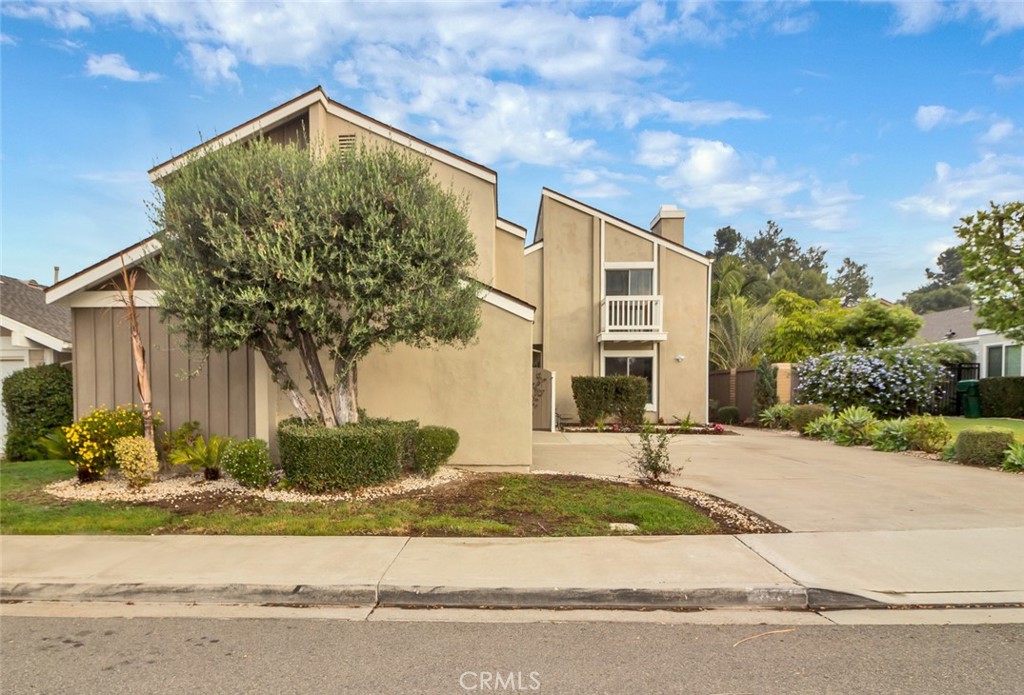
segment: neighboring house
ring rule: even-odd
[[[497,216],[497,173],[334,102],[319,87],[201,145],[215,148],[256,136],[349,148],[358,142],[394,144],[426,157],[442,186],[451,186],[468,200],[468,224],[475,237],[479,262],[474,275],[485,286],[480,292],[481,325],[476,340],[466,349],[421,350],[405,346],[375,351],[359,363],[359,404],[370,414],[454,427],[462,439],[452,464],[493,469],[523,470],[529,467],[532,455],[530,353],[535,308],[523,300],[525,231]],[[155,408],[169,428],[196,419],[211,433],[239,437],[260,437],[274,444],[277,422],[294,414],[290,404],[272,381],[263,359],[249,350],[205,356],[186,353],[160,320],[157,307],[159,288],[143,275],[136,290],[151,376]],[[159,243],[150,238],[118,253],[49,288],[46,300],[71,309],[76,350],[74,356],[75,412],[78,418],[98,406],[138,402],[128,326],[109,282],[121,272],[122,262],[131,268],[159,251]],[[185,163],[191,151],[151,169],[150,176],[155,183]],[[296,356],[289,356],[294,375],[301,374]]]
[[[71,312],[65,307],[47,305],[44,295],[45,288],[32,280],[26,281],[0,275],[0,381],[16,371],[27,367],[48,364],[70,364],[72,347]],[[7,425],[5,411],[0,406],[0,451],[4,446]]]
[[[962,345],[972,351],[980,365],[980,377],[1017,376],[1024,375],[1022,368],[1022,346],[1003,335],[984,328],[977,328],[981,321],[973,307],[967,306],[922,315],[923,325],[913,342],[918,343],[951,342]]]
[[[636,375],[649,380],[649,418],[670,421],[676,417],[706,421],[708,404],[708,334],[711,260],[683,245],[685,213],[672,206],[662,206],[648,229],[635,226],[555,191],[543,189],[534,241],[526,250],[526,300],[538,308],[533,330],[534,366],[555,372],[555,408],[560,418],[574,422],[578,416],[571,389],[571,376]]]

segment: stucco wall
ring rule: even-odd
[[[627,262],[631,261],[650,262],[654,260],[654,244],[650,241],[637,236],[611,224],[605,224],[605,240],[604,253],[606,262]]]
[[[674,416],[685,417],[689,412],[694,419],[706,421],[708,377],[707,359],[708,281],[707,267],[697,261],[665,248],[659,248],[660,266],[659,271],[660,293],[664,298],[664,325],[668,338],[659,344],[659,415],[669,421]],[[680,354],[684,359],[680,362],[674,358]]]
[[[179,346],[179,338],[169,334],[166,326],[160,322],[158,309],[140,308],[139,312],[141,332],[145,346],[150,374],[154,410],[160,413],[166,428],[175,428],[189,420],[199,420],[208,433],[243,438],[255,436],[255,412],[252,396],[254,362],[252,354],[244,350],[227,354],[213,353],[205,360],[198,356],[191,356]],[[123,308],[76,308],[72,310],[73,332],[73,370],[76,418],[87,414],[96,407],[138,404],[135,363],[132,356],[130,332]]]
[[[525,277],[525,284],[523,297],[526,302],[536,307],[535,318],[533,326],[533,344],[537,345],[543,343],[544,289],[543,281],[544,263],[544,249],[542,247],[524,255]]]
[[[532,383],[529,346],[531,322],[481,301],[481,326],[474,343],[463,349],[448,347],[420,350],[399,344],[390,351],[377,350],[358,364],[358,403],[370,416],[418,420],[421,425],[441,425],[455,428],[460,434],[460,444],[451,464],[482,469],[528,470],[532,457]],[[273,424],[295,414],[286,396],[278,392],[270,415]],[[297,356],[290,355],[289,364],[296,382],[306,384]]]
[[[497,227],[494,232],[495,238],[494,277],[493,287],[516,297],[525,299],[525,261],[523,252],[524,242],[522,238]]]

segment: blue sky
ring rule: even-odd
[[[988,203],[1024,199],[1024,2],[689,3],[291,3],[123,1],[23,3],[5,0],[2,7],[2,273],[49,282],[56,264],[66,276],[149,235],[147,168],[319,84],[332,98],[499,171],[499,214],[532,230],[542,185],[558,190],[645,227],[661,204],[673,203],[687,210],[686,244],[701,251],[711,248],[714,230],[728,224],[751,236],[771,218],[803,244],[825,246],[832,269],[846,256],[868,265],[876,294],[894,299],[924,282],[924,270],[954,238],[958,218]]]

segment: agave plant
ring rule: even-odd
[[[832,413],[826,413],[807,424],[804,430],[804,434],[812,438],[833,441],[837,433],[837,419]]]
[[[169,462],[173,465],[187,465],[197,471],[202,469],[206,480],[216,480],[220,478],[221,470],[221,460],[228,447],[233,442],[230,438],[213,435],[206,441],[200,434],[193,442],[172,450],[169,456]]]
[[[835,442],[843,446],[850,446],[871,444],[873,432],[877,424],[877,420],[871,410],[863,406],[851,406],[841,411],[837,419]]]
[[[880,422],[874,431],[871,444],[874,449],[886,452],[900,452],[909,450],[911,446],[906,435],[907,422],[901,418]]]

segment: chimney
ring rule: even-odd
[[[53,284],[57,284],[59,282],[59,278],[60,268],[59,266],[54,266]]]
[[[684,243],[684,224],[686,214],[684,210],[680,210],[674,205],[662,205],[658,213],[651,222],[651,228],[652,232],[669,240],[681,245]]]

